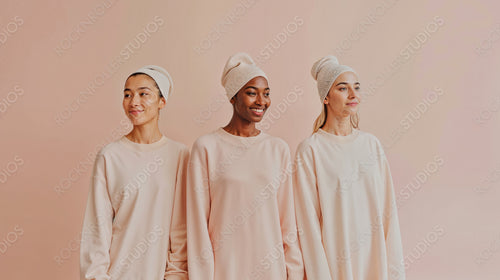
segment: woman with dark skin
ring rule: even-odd
[[[266,111],[271,104],[270,91],[268,84],[267,79],[261,76],[258,76],[249,81],[230,101],[233,106],[233,115],[229,123],[223,129],[234,135],[247,137],[259,135],[260,131],[256,128],[255,124],[261,121]]]
[[[273,137],[257,129],[254,124],[261,121],[271,102],[268,80],[264,72],[258,68],[247,54],[239,53],[229,58],[223,73],[222,84],[233,107],[233,116],[226,126],[199,138],[193,146],[188,171],[187,204],[188,245],[188,258],[190,280],[217,280],[256,279],[269,280],[304,279],[302,257],[299,246],[296,227],[291,179],[291,163],[289,149],[286,143],[277,137]]]

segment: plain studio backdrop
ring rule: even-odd
[[[310,135],[313,123],[321,107],[310,69],[314,61],[327,54],[337,55],[341,63],[354,67],[359,74],[364,96],[360,109],[360,128],[377,136],[384,145],[391,165],[399,211],[407,279],[498,279],[500,272],[500,116],[500,28],[499,5],[497,1],[400,1],[396,0],[288,1],[231,0],[217,1],[160,1],[154,2],[115,0],[69,1],[4,1],[0,16],[0,279],[77,279],[79,272],[79,239],[95,153],[103,146],[129,131],[130,126],[121,106],[123,85],[128,74],[144,65],[156,64],[168,69],[174,81],[174,91],[161,115],[160,128],[166,136],[190,146],[197,137],[227,124],[233,111],[219,82],[223,67],[230,54],[242,51],[249,53],[269,76],[272,104],[260,126],[264,131],[287,140],[293,154],[300,140]]]

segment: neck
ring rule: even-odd
[[[233,114],[233,116],[230,122],[224,127],[222,128],[227,132],[237,136],[248,137],[255,136],[259,134],[261,132],[255,126],[255,122],[251,122],[242,119]]]
[[[136,143],[143,144],[150,144],[159,141],[162,137],[162,135],[160,131],[157,123],[150,122],[152,123],[147,123],[142,125],[134,126],[132,131],[127,135],[126,136],[128,139]]]
[[[322,129],[330,133],[341,136],[346,136],[352,133],[352,128],[353,130],[350,120],[350,116],[345,117],[343,116],[335,116],[329,115]]]

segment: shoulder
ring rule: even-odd
[[[378,138],[373,134],[369,132],[358,130],[359,136],[360,139],[369,144],[377,146],[378,148],[382,148],[382,144]]]
[[[363,145],[363,149],[367,149],[369,156],[373,158],[383,159],[387,158],[382,144],[378,138],[374,135],[368,132],[362,132],[360,131],[359,139],[363,140],[359,142]]]
[[[192,151],[201,150],[205,149],[214,145],[215,145],[218,139],[217,135],[216,137],[216,132],[212,132],[201,136],[195,140],[192,147]]]
[[[122,140],[123,136],[114,141],[105,145],[101,148],[97,154],[97,156],[104,156],[118,152],[120,152],[123,148],[123,147],[120,143]]]
[[[312,150],[317,144],[317,133],[313,133],[313,134],[301,141],[297,147],[297,151],[296,149],[297,154],[300,154],[305,153]]]
[[[189,148],[184,144],[180,142],[178,142],[169,138],[167,138],[167,142],[166,145],[167,149],[172,150],[180,154],[184,153],[189,152]]]
[[[285,152],[289,152],[290,151],[289,146],[287,142],[281,138],[276,136],[273,136],[266,134],[264,136],[263,142],[268,143],[274,147],[275,148],[281,150]]]

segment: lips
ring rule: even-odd
[[[128,112],[130,113],[128,114],[137,115],[143,112],[143,110],[132,110]]]
[[[258,116],[262,116],[264,113],[265,109],[263,108],[250,108],[250,109],[254,114]]]

